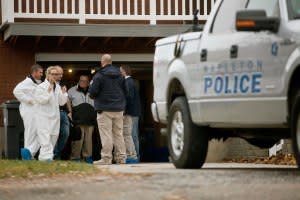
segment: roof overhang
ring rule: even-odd
[[[35,23],[10,23],[3,27],[2,30],[4,34],[4,40],[6,40],[12,36],[53,36],[88,37],[164,37],[184,32],[192,26],[189,24],[178,24],[170,25],[160,24],[156,25],[128,24],[87,24],[83,25],[79,24],[61,24],[43,23],[39,24]]]
[[[35,61],[38,62],[99,62],[101,57],[101,54],[93,53],[36,53],[35,56]],[[119,54],[115,53],[117,54],[111,54],[114,62],[153,62],[154,56],[154,54],[141,54],[135,53],[137,54]]]

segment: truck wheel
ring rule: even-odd
[[[188,105],[185,97],[179,97],[174,100],[171,106],[168,119],[168,143],[169,151],[172,161],[176,168],[180,168],[191,169],[201,168],[205,161],[207,153],[208,147],[208,138],[206,129],[202,127],[198,127],[193,123],[191,119]]]
[[[293,147],[294,155],[295,156],[298,167],[299,169],[300,167],[300,93],[299,91],[294,99],[291,114],[291,134]]]

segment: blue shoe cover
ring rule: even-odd
[[[139,163],[138,159],[134,159],[128,158],[126,160],[126,164],[135,164]]]
[[[26,148],[21,148],[21,156],[22,160],[32,160],[32,157],[30,151]]]
[[[93,160],[92,157],[87,157],[86,159],[85,157],[85,162],[89,164],[93,164]]]

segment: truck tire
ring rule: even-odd
[[[201,168],[205,161],[207,153],[208,147],[208,137],[206,128],[201,127],[197,127],[191,120],[189,108],[185,97],[177,97],[173,102],[170,109],[169,113],[168,122],[168,145],[169,151],[172,161],[176,168],[192,169],[196,169]]]
[[[299,169],[300,167],[300,92],[298,92],[294,99],[291,114],[291,131],[292,143],[294,154],[298,167]]]

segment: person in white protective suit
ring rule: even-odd
[[[38,141],[40,145],[40,149],[39,160],[45,161],[49,161],[53,160],[53,152],[59,133],[60,124],[60,120],[59,105],[64,105],[68,99],[68,95],[65,88],[61,88],[58,83],[56,84],[58,73],[56,66],[49,66],[46,71],[46,78],[44,82],[39,85],[36,89],[35,94],[35,100],[37,104],[37,111],[36,115],[37,119],[37,129]]]
[[[41,79],[43,75],[43,69],[39,64],[34,64],[31,68],[31,74],[27,77],[21,82],[17,84],[13,91],[14,96],[20,101],[19,111],[23,121],[24,127],[24,148],[21,148],[21,156],[23,160],[31,160],[32,156],[30,155],[35,155],[39,148],[39,146],[36,141],[36,135],[37,137],[36,128],[36,122],[34,121],[36,113],[35,103],[35,99],[34,94],[35,94],[35,90],[39,83],[41,83]]]

